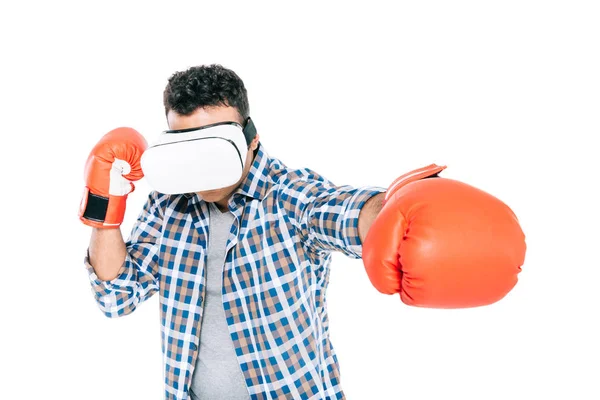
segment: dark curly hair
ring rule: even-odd
[[[169,79],[163,95],[163,101],[166,115],[171,110],[181,115],[189,115],[199,108],[215,106],[230,106],[236,108],[244,122],[249,116],[249,106],[246,89],[243,82],[235,72],[217,64],[192,67],[186,70],[174,73]]]

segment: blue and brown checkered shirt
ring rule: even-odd
[[[339,251],[352,258],[360,258],[362,251],[358,230],[359,210],[369,198],[386,190],[378,187],[357,188],[336,185],[309,169],[289,169],[279,160],[268,156],[260,144],[248,175],[229,200],[229,209],[235,217],[227,242],[227,255],[223,271],[222,299],[229,329],[239,364],[252,399],[343,399],[337,359],[329,337],[326,294],[332,251]],[[110,281],[99,281],[86,256],[85,260],[96,302],[107,317],[119,317],[133,312],[139,304],[158,292],[160,311],[166,399],[187,399],[198,350],[205,286],[209,217],[207,204],[195,194],[169,195],[151,192],[126,244],[127,256],[118,276]]]

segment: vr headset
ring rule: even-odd
[[[251,119],[248,117],[243,128],[238,122],[221,122],[200,127],[178,130],[166,130],[161,133],[157,142],[148,147],[141,157],[141,166],[144,174],[150,186],[158,192],[166,194],[179,194],[213,190],[233,185],[239,181],[244,169],[249,145],[256,135],[256,129]]]

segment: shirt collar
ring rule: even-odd
[[[247,175],[241,183],[234,193],[239,193],[255,199],[262,200],[267,192],[268,187],[268,175],[269,171],[268,164],[268,155],[260,141],[257,149],[257,153],[254,159],[251,167]]]

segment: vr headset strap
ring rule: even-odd
[[[256,129],[254,124],[251,118],[249,116],[246,120],[245,127],[244,125],[243,132],[246,139],[247,145],[251,145],[250,144],[256,135]]]

